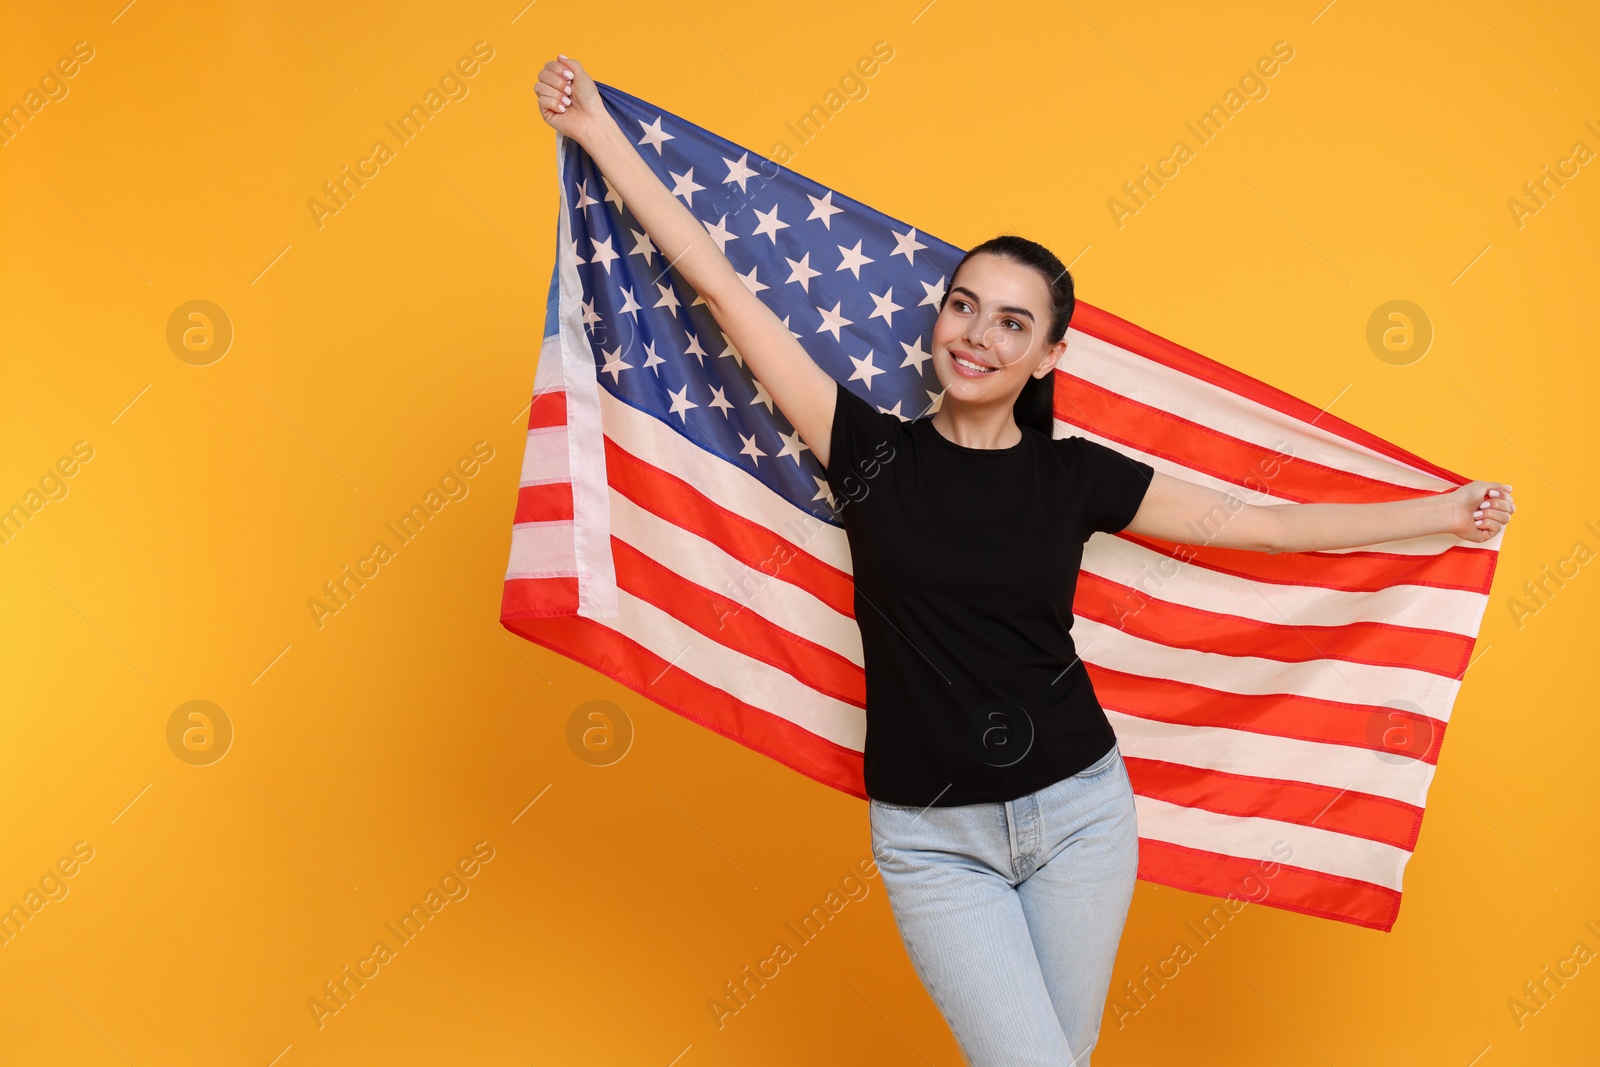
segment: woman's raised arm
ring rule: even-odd
[[[836,396],[836,382],[810,356],[773,312],[750,290],[702,224],[652,172],[604,106],[595,83],[579,63],[563,55],[543,66],[536,89],[543,121],[582,146],[645,229],[658,251],[693,287],[757,379],[824,467],[827,463]]]
[[[1473,542],[1487,541],[1503,530],[1515,508],[1510,485],[1477,480],[1445,493],[1378,503],[1322,503],[1251,505],[1233,496],[1157,472],[1126,531],[1180,543],[1269,552],[1301,552],[1350,548],[1433,534],[1449,534]]]

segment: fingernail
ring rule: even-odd
[[[564,54],[558,54],[558,58],[564,59],[569,58]]]
[[[565,105],[572,103],[569,96],[563,96],[562,103]]]
[[[1480,518],[1483,512],[1480,511],[1474,511],[1474,518]]]
[[[1501,494],[1496,490],[1491,490],[1488,495],[1492,498],[1497,497]]]

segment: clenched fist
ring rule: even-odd
[[[560,134],[582,143],[610,119],[593,80],[580,63],[568,57],[559,56],[546,64],[540,71],[536,88],[541,118]]]

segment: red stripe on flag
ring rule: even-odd
[[[854,587],[850,576],[806,552],[794,542],[714,502],[689,483],[627,452],[609,437],[605,438],[607,476],[612,487],[642,508],[710,542],[748,566],[810,592],[829,607],[853,620]]]
[[[1379,454],[1459,486],[1469,480],[1248,375],[1228,367],[1081,300],[1076,304],[1071,327],[1132,353],[1266,406],[1307,424],[1313,424]]]
[[[1139,794],[1184,807],[1198,808],[1231,816],[1265,818],[1329,830],[1387,844],[1410,851],[1414,849],[1424,810],[1394,799],[1311,783],[1251,776],[1136,757],[1124,758],[1134,790]]]
[[[1091,683],[1102,706],[1134,717],[1186,726],[1226,728],[1305,741],[1336,744],[1368,749],[1392,760],[1417,759],[1436,765],[1446,724],[1426,716],[1393,708],[1349,703],[1290,694],[1235,694],[1180,681],[1140,676],[1086,663]]]
[[[541,521],[571,521],[574,517],[574,507],[571,481],[564,481],[523,486],[519,487],[513,524]]]
[[[1340,920],[1386,932],[1391,930],[1399,912],[1399,892],[1363,881],[1276,863],[1254,861],[1145,838],[1139,840],[1139,878],[1202,894],[1235,898],[1310,915]],[[1202,920],[1202,925],[1207,932],[1212,928]]]
[[[567,395],[565,389],[551,388],[534,394],[530,404],[528,430],[566,425],[568,421],[567,414]]]
[[[1080,572],[1073,613],[1158,644],[1232,656],[1250,656],[1286,662],[1308,662],[1325,659],[1416,669],[1454,679],[1462,676],[1469,662],[1474,640],[1459,634],[1380,623],[1358,622],[1335,626],[1276,624],[1177,604],[1145,596],[1140,591],[1087,572]]]
[[[742,610],[741,602],[706,589],[676,573],[615,536],[611,540],[619,588],[639,597],[712,641],[792,675],[808,687],[855,706],[864,708],[865,690],[863,669],[838,653],[776,625],[755,612]]]
[[[1433,493],[1352,473],[1251,443],[1183,418],[1158,407],[1123,397],[1081,378],[1062,372],[1056,376],[1057,418],[1105,438],[1254,491],[1303,502],[1366,502],[1411,499]]]
[[[1403,584],[1454,589],[1487,595],[1498,557],[1496,551],[1457,545],[1431,556],[1362,551],[1343,553],[1312,552],[1271,554],[1235,549],[1179,544],[1124,532],[1115,535],[1156,552],[1222,573],[1264,582],[1370,593]]]
[[[575,575],[543,578],[514,578],[505,580],[501,611],[502,623],[505,619],[574,614],[578,608],[579,584]]]
[[[595,620],[574,615],[535,620],[501,619],[508,630],[598,671],[685,718],[714,731],[808,777],[860,799],[865,799],[861,753],[834,743],[772,713],[754,707],[672,665],[633,640]]]

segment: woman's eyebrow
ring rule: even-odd
[[[1028,309],[1015,306],[1003,306],[998,310],[1025,316],[1031,321],[1035,321],[1035,317]],[[976,293],[963,286],[956,286],[950,290],[950,294],[963,293],[970,297],[976,302],[981,302]]]

